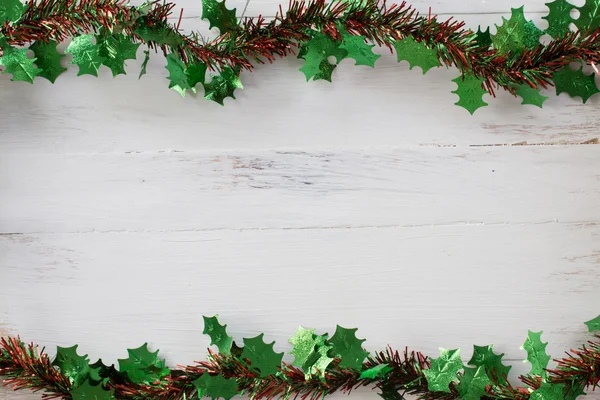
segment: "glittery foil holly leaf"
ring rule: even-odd
[[[393,44],[395,48],[398,62],[405,60],[409,62],[409,69],[412,69],[416,66],[420,67],[424,75],[432,68],[442,66],[438,59],[436,51],[434,49],[430,48],[423,42],[418,42],[411,37],[408,36],[401,40],[396,40]]]
[[[482,88],[483,78],[479,78],[469,75],[463,76],[459,76],[451,81],[455,82],[458,86],[457,90],[451,92],[459,96],[459,101],[455,103],[455,104],[464,108],[472,114],[481,107],[489,105],[483,101],[482,96],[488,92]]]
[[[202,19],[207,19],[209,22],[209,29],[216,27],[218,28],[221,34],[238,29],[238,22],[236,16],[236,9],[230,10],[225,7],[225,0],[221,2],[214,0],[202,0]]]
[[[386,376],[392,369],[388,364],[379,364],[379,365],[361,372],[359,379],[373,379],[382,378]]]
[[[306,329],[300,326],[295,335],[288,340],[293,346],[291,353],[295,358],[292,365],[300,367],[304,367],[308,359],[314,354],[317,341],[315,340],[318,336],[314,333],[316,329]]]
[[[103,59],[102,63],[111,69],[113,77],[122,74],[126,74],[125,69],[125,61],[129,59],[136,59],[138,46],[142,45],[140,43],[134,44],[128,35],[121,34],[106,35],[96,35],[96,42],[99,49],[99,54]]]
[[[170,73],[167,78],[170,82],[169,87],[178,92],[183,97],[185,96],[187,89],[195,93],[196,91],[195,86],[199,83],[205,83],[206,65],[199,63],[190,63],[187,67],[183,62],[176,54],[171,53],[167,55],[167,66],[165,67]]]
[[[564,400],[563,394],[564,392],[564,384],[553,384],[546,382],[542,382],[540,388],[536,390],[531,393],[529,399],[532,400]]]
[[[87,380],[90,371],[89,366],[89,361],[86,354],[81,356],[77,354],[77,345],[66,348],[58,346],[56,356],[53,362],[53,365],[57,366],[62,374],[68,377],[72,384],[76,387],[81,385]]]
[[[375,61],[382,56],[372,52],[372,50],[375,45],[370,45],[365,42],[366,37],[352,35],[342,31],[342,42],[339,47],[339,48],[347,51],[347,57],[356,60],[355,65],[364,65],[374,67]]]
[[[103,363],[101,359],[99,359],[94,363],[89,365],[89,381],[95,385],[100,384],[104,385],[112,379],[121,381],[126,378],[126,374],[119,372],[113,365],[107,366]]]
[[[46,43],[42,41],[36,41],[30,48],[36,57],[35,64],[42,71],[37,75],[47,79],[51,82],[54,83],[58,76],[66,70],[68,70],[61,65],[61,59],[66,56],[58,52],[57,49],[57,42],[53,41]]]
[[[265,377],[278,373],[281,365],[283,354],[274,352],[273,347],[275,342],[265,343],[263,339],[264,334],[261,334],[253,338],[243,338],[244,348],[241,357],[249,360],[250,364],[253,369],[257,369],[260,373],[260,377]]]
[[[21,1],[17,0],[0,0],[0,25],[3,25],[7,22],[14,22],[18,20],[22,15],[26,7]]]
[[[145,57],[143,61],[138,79],[141,79],[142,76],[146,74],[147,69],[147,65],[149,61],[150,56],[150,52],[147,50],[144,51]]]
[[[519,54],[525,47],[525,32],[526,30],[525,25],[527,22],[524,15],[524,8],[523,6],[519,8],[511,8],[511,17],[508,21],[503,17],[503,24],[500,26],[496,25],[497,29],[496,34],[492,36],[492,42],[496,50],[501,54],[512,53]]]
[[[525,35],[524,42],[525,48],[530,49],[534,49],[541,45],[540,40],[544,32],[538,28],[533,21],[527,21],[525,24]]]
[[[549,98],[540,94],[540,89],[535,89],[526,84],[521,84],[516,90],[516,94],[522,98],[522,105],[529,104],[534,105],[538,107],[542,108],[543,103]]]
[[[127,349],[129,356],[127,359],[119,359],[118,362],[120,371],[126,373],[130,380],[135,383],[147,384],[151,384],[156,382],[170,373],[169,369],[165,367],[165,361],[158,358],[158,349],[155,353],[148,352],[147,343],[145,343],[137,349]]]
[[[72,59],[71,63],[79,66],[78,76],[86,74],[92,75],[98,77],[98,71],[104,60],[104,57],[100,56],[100,48],[92,42],[94,35],[90,34],[86,34],[74,37],[72,41],[64,52],[72,54]]]
[[[103,389],[102,385],[98,385],[94,386],[89,384],[88,382],[84,382],[83,384],[76,388],[70,391],[71,399],[74,400],[113,400],[113,390],[107,390]]]
[[[23,81],[33,83],[33,79],[43,71],[35,66],[34,65],[35,58],[27,58],[27,49],[16,48],[6,45],[2,45],[3,56],[0,59],[0,64],[6,67],[2,74],[12,74],[12,81]]]
[[[588,332],[599,331],[600,331],[600,315],[597,317],[586,322],[585,323],[585,324],[588,328]]]
[[[464,368],[464,373],[460,380],[460,382],[457,386],[457,389],[460,395],[460,399],[465,400],[480,400],[483,395],[486,394],[486,386],[493,384],[483,366],[480,366],[476,368]]]
[[[476,33],[476,41],[479,47],[489,48],[492,44],[492,40],[489,27],[484,31],[482,31],[480,26],[478,26],[478,30]]]
[[[239,78],[239,74],[232,69],[227,67],[225,67],[218,76],[211,75],[212,80],[208,83],[203,83],[205,91],[204,99],[211,100],[216,102],[223,106],[225,97],[230,97],[235,99],[234,93],[235,89],[241,89],[243,86]]]
[[[582,65],[578,70],[573,71],[568,65],[557,72],[553,74],[553,79],[556,89],[557,96],[561,93],[566,92],[571,98],[578,96],[582,98],[583,103],[586,103],[589,98],[600,91],[596,86],[594,74],[588,75],[584,74]]]
[[[154,42],[160,45],[164,45],[172,47],[176,47],[183,44],[184,40],[171,28],[166,25],[158,24],[151,25],[144,22],[146,18],[140,18],[140,25],[135,29],[134,33],[141,37],[144,42],[147,43]]]
[[[577,8],[580,14],[579,18],[576,20],[574,20],[574,23],[580,31],[591,31],[596,29],[600,27],[600,0],[586,0],[583,6]]]
[[[570,15],[571,11],[576,7],[566,0],[556,0],[545,4],[549,9],[549,14],[543,17],[548,23],[548,28],[544,31],[555,39],[563,36],[570,31],[570,24],[574,21]]]
[[[492,379],[502,383],[506,383],[511,366],[506,366],[502,364],[502,358],[505,354],[495,354],[492,349],[493,345],[481,346],[474,345],[473,355],[468,364],[477,367],[483,367],[488,376]]]
[[[301,46],[298,57],[305,60],[305,65],[299,70],[305,74],[307,81],[311,79],[316,80],[326,80],[331,82],[332,73],[336,65],[329,62],[329,57],[334,57],[338,65],[348,54],[347,50],[340,48],[340,43],[336,42],[329,36],[319,32],[312,32],[313,37]]]
[[[340,367],[345,368],[362,369],[363,362],[369,353],[362,348],[362,345],[367,339],[358,339],[356,336],[357,328],[349,329],[344,328],[338,325],[334,334],[328,342],[329,344],[333,346],[330,353],[336,357],[341,359],[340,363]]]
[[[226,379],[221,374],[212,376],[205,372],[197,379],[192,382],[198,390],[198,398],[205,397],[210,397],[214,400],[218,398],[222,398],[226,400],[229,400],[238,393],[238,387],[235,379]]]
[[[543,343],[541,340],[542,331],[536,332],[528,331],[528,336],[522,348],[527,352],[527,360],[532,366],[530,374],[537,375],[546,376],[545,367],[546,369],[549,361],[550,361],[550,357],[546,352],[546,347],[548,343]]]
[[[431,365],[430,369],[423,371],[428,383],[428,389],[433,391],[450,392],[449,385],[452,382],[458,382],[457,373],[464,367],[461,359],[460,358],[460,349],[450,350],[440,348],[440,357],[436,359],[431,359]]]
[[[204,322],[204,327],[203,334],[207,334],[211,339],[210,344],[218,347],[220,354],[227,355],[231,354],[231,349],[233,341],[233,338],[227,334],[226,329],[227,325],[221,325],[218,321],[218,315],[214,315],[216,316],[210,317],[203,316]]]

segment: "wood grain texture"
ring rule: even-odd
[[[463,348],[464,359],[469,359],[472,345],[493,343],[519,374],[527,370],[521,346],[529,329],[543,331],[553,357],[587,339],[582,322],[600,313],[600,165],[598,95],[585,106],[563,95],[551,97],[541,110],[503,94],[473,116],[453,105],[456,71],[438,69],[423,76],[418,68],[411,71],[383,49],[376,50],[384,55],[373,70],[344,61],[334,73],[334,82],[305,82],[297,59],[289,57],[241,76],[245,87],[224,107],[168,90],[163,58],[155,56],[141,82],[136,77],[141,60],[129,63],[129,75],[112,79],[106,69],[98,79],[70,71],[53,86],[43,81],[28,85],[10,82],[1,74],[3,122],[0,132],[0,332],[38,341],[53,353],[54,346],[78,343],[90,357],[112,362],[126,354],[125,349],[149,341],[173,366],[204,358],[208,342],[202,334],[202,315],[219,313],[237,339],[264,331],[280,351],[291,350],[285,342],[300,324],[331,333],[337,324],[358,327],[369,351],[388,345],[414,347],[434,356],[438,346]],[[469,27],[492,26],[522,3],[511,0],[416,0],[415,7],[465,20]],[[183,29],[210,36],[197,0],[182,0],[173,17],[184,7]],[[240,16],[273,15],[277,3],[270,0],[227,0]],[[526,1],[527,16],[543,27],[544,1]],[[0,388],[0,400],[39,400],[39,394],[14,394]],[[376,395],[364,389],[352,395],[356,399],[373,399]]]

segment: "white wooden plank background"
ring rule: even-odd
[[[74,67],[53,86],[43,81],[30,85],[10,82],[6,75],[0,76],[3,121],[0,136],[0,333],[37,341],[54,353],[54,346],[76,344],[91,357],[114,361],[146,340],[174,366],[203,358],[209,342],[202,336],[202,315],[218,313],[237,339],[264,331],[280,351],[290,351],[285,341],[300,324],[331,333],[337,324],[358,327],[368,349],[408,345],[435,356],[438,346],[463,348],[464,359],[470,358],[471,345],[493,343],[517,372],[526,372],[521,345],[529,329],[544,330],[550,354],[556,357],[587,338],[582,322],[600,313],[600,194],[599,97],[582,105],[564,95],[550,97],[542,111],[503,94],[473,116],[453,105],[456,71],[436,69],[423,76],[383,50],[374,70],[345,61],[334,72],[334,82],[306,82],[293,56],[241,76],[245,87],[223,106],[168,91],[163,59],[156,55],[141,82],[136,79],[141,60],[128,62],[130,74],[112,79],[107,69],[98,78],[76,76]],[[494,25],[522,3],[512,0],[415,0],[416,8],[466,20],[470,27]],[[183,0],[183,28],[209,34],[198,1]],[[272,16],[278,5],[274,0],[231,1],[244,16]],[[544,0],[526,1],[527,14],[543,28]],[[0,400],[38,399],[40,395],[14,394],[6,389],[0,391]],[[363,389],[354,398],[371,398],[375,395]]]

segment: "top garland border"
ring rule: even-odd
[[[464,22],[449,19],[442,22],[432,15],[422,16],[404,2],[388,6],[384,0],[338,0],[328,3],[324,0],[290,0],[289,9],[268,22],[262,17],[237,19],[234,10],[227,9],[224,1],[202,0],[202,17],[221,32],[219,36],[209,41],[195,32],[185,35],[167,20],[175,4],[152,1],[136,7],[120,0],[30,0],[25,5],[19,0],[0,0],[0,62],[13,81],[33,82],[37,76],[53,81],[65,70],[60,61],[65,56],[57,50],[57,43],[72,39],[65,52],[72,55],[71,63],[79,67],[79,75],[97,75],[102,64],[111,69],[113,76],[125,73],[125,60],[134,59],[141,44],[166,55],[169,86],[183,96],[189,91],[194,93],[199,85],[203,86],[205,98],[222,104],[226,97],[234,98],[234,90],[243,87],[239,77],[241,70],[252,70],[254,65],[293,53],[306,62],[301,69],[307,80],[331,80],[333,69],[345,58],[354,58],[356,65],[373,66],[380,56],[372,52],[374,45],[385,46],[397,53],[398,61],[407,60],[411,69],[418,65],[424,74],[433,67],[456,67],[461,75],[452,80],[457,84],[458,105],[473,113],[479,108],[487,105],[482,98],[485,94],[495,95],[495,90],[502,89],[522,98],[522,104],[541,106],[547,98],[540,94],[540,89],[555,85],[557,94],[565,92],[572,97],[580,97],[584,103],[599,91],[593,74],[587,75],[583,66],[600,64],[600,0],[586,0],[583,6],[577,7],[565,0],[558,0],[548,3],[548,28],[543,31],[525,18],[524,7],[513,8],[510,19],[504,19],[493,36],[488,29],[475,32],[464,28]],[[151,51],[146,50],[139,77],[145,74]],[[542,45],[542,35],[548,35],[553,39]],[[580,11],[577,19],[570,17],[573,10]],[[33,50],[34,58],[28,58],[27,50]],[[213,72],[210,79],[205,78],[209,70]],[[578,68],[571,68],[570,63],[577,63]],[[578,28],[571,31],[571,23]]]

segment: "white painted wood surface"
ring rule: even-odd
[[[493,343],[518,373],[527,370],[520,347],[529,329],[544,330],[550,354],[556,357],[586,339],[584,321],[600,313],[600,194],[599,97],[582,106],[564,95],[550,98],[542,111],[503,94],[472,116],[454,105],[454,70],[435,70],[423,76],[383,50],[374,70],[345,61],[334,73],[334,82],[304,82],[299,61],[291,57],[242,76],[244,87],[225,107],[168,91],[163,59],[156,55],[141,82],[136,79],[140,60],[128,63],[130,74],[112,79],[106,69],[99,78],[77,77],[74,67],[53,86],[42,81],[29,85],[10,82],[5,74],[0,77],[3,120],[0,136],[0,333],[37,341],[54,353],[54,346],[78,343],[89,357],[115,361],[146,340],[174,366],[203,358],[209,342],[202,336],[202,315],[218,313],[237,339],[264,331],[280,351],[290,351],[286,341],[299,324],[332,333],[336,324],[358,327],[368,349],[410,346],[434,355],[439,347],[461,347],[467,360],[473,344]],[[466,20],[470,27],[494,25],[521,3],[513,0],[414,1],[416,8]],[[271,0],[232,1],[239,14],[272,16],[277,4]],[[183,28],[210,34],[200,19],[199,1],[183,0]],[[528,16],[543,26],[544,0],[526,1]],[[38,399],[40,395],[16,394],[0,389],[0,400]],[[375,398],[366,390],[352,395],[356,398]]]

